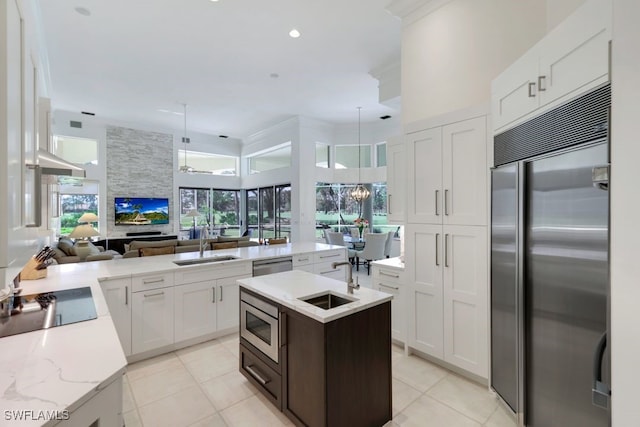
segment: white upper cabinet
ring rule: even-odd
[[[442,207],[442,129],[438,127],[407,135],[408,193],[407,197],[408,207],[408,223],[441,223]]]
[[[404,224],[406,221],[406,206],[407,178],[406,155],[405,143],[403,137],[395,139],[391,139],[387,141],[387,221],[391,224]]]
[[[475,225],[487,225],[487,161],[486,154],[487,144],[486,115],[410,134],[409,133],[407,154],[408,164],[408,223]]]
[[[588,0],[585,4],[563,22],[493,81],[492,90],[492,111],[494,132],[498,133],[527,119],[591,89],[609,80],[609,43],[611,36],[612,11],[610,0]]]
[[[443,207],[444,215],[441,216],[444,224],[470,225],[487,225],[487,174],[486,143],[487,137],[486,120],[484,116],[455,123],[442,127],[443,185]]]

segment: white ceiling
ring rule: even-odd
[[[293,116],[300,115],[335,123],[352,123],[357,120],[357,106],[362,106],[362,123],[374,121],[383,114],[396,115],[400,112],[378,103],[378,82],[368,73],[373,69],[399,60],[401,22],[385,10],[389,0],[181,0],[39,0],[52,82],[50,94],[54,109],[93,112],[99,117],[179,129],[183,128],[183,117],[157,110],[183,111],[180,103],[187,103],[187,129],[210,134],[243,137]],[[287,34],[295,26],[303,35],[295,40]],[[84,16],[75,11],[76,6],[91,11],[90,16]],[[276,72],[280,78],[269,77]]]

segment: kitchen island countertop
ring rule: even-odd
[[[363,287],[354,291],[353,295],[347,294],[347,283],[302,271],[295,270],[281,273],[238,280],[241,286],[280,304],[307,316],[321,323],[327,323],[391,300],[393,295]],[[353,299],[353,302],[326,310],[312,305],[299,299],[322,294],[328,292],[347,299]]]

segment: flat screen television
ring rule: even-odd
[[[145,198],[123,197],[115,197],[115,225],[144,225],[169,224],[169,198]]]

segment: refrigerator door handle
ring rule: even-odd
[[[594,353],[593,360],[593,375],[592,398],[592,405],[605,409],[609,409],[609,400],[611,395],[611,391],[608,385],[602,382],[602,362],[607,343],[607,332],[604,332],[599,340]]]

